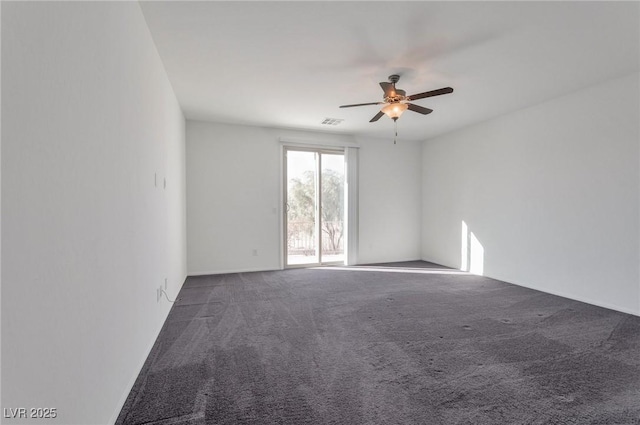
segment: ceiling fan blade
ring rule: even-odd
[[[417,105],[409,103],[408,104],[408,109],[425,115],[430,113],[434,110],[427,108]]]
[[[355,107],[359,106],[376,105],[382,104],[385,102],[372,102],[370,103],[352,104],[348,105],[344,105],[338,106],[341,108]]]
[[[387,82],[381,82],[379,83],[384,92],[385,97],[392,97],[396,95],[396,92],[394,84]]]
[[[445,87],[447,88],[443,88],[431,91],[416,94],[408,96],[406,100],[415,100],[424,98],[429,97],[441,95],[451,93],[454,91],[451,87]]]
[[[384,114],[382,111],[378,112],[369,122],[374,122],[380,119]]]

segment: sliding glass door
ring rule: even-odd
[[[344,263],[344,236],[345,222],[344,193],[345,169],[344,154],[320,153],[321,170],[320,175],[321,188],[320,193],[320,226],[321,236],[320,241],[321,263]]]
[[[286,149],[285,153],[286,169],[286,185],[285,189],[286,211],[285,221],[286,225],[286,266],[295,265],[316,264],[320,263],[320,253],[318,245],[318,231],[317,227],[318,209],[317,199],[319,182],[317,178],[318,170],[318,152],[304,151],[295,151]]]
[[[286,148],[284,152],[285,174],[284,196],[285,202],[285,266],[304,266],[334,263],[344,263],[344,250],[345,210],[344,206],[345,170],[344,152],[340,151],[313,150]]]

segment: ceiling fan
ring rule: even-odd
[[[374,122],[378,120],[385,114],[395,121],[399,118],[402,113],[407,109],[425,115],[434,111],[431,109],[409,103],[411,101],[446,94],[452,93],[453,89],[449,87],[439,89],[407,96],[404,90],[397,89],[395,85],[400,79],[399,75],[394,74],[388,77],[389,82],[381,82],[379,83],[384,92],[383,102],[377,102],[343,105],[339,108],[344,108],[371,105],[385,105],[369,122]]]

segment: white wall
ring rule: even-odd
[[[359,263],[364,264],[370,263],[415,260],[420,259],[421,235],[421,157],[422,143],[399,140],[394,146],[392,139],[361,138],[357,140],[361,144],[359,175],[360,190],[359,205],[360,214],[359,231]]]
[[[328,143],[355,143],[351,137],[321,133],[194,121],[188,120],[187,125],[187,192],[188,268],[189,274],[197,274],[280,269],[280,231],[281,149],[280,138]],[[253,255],[254,248],[258,251],[258,256]]]
[[[187,125],[187,190],[188,270],[190,274],[197,274],[279,269],[281,240],[280,209],[280,139],[315,141],[323,143],[356,143],[351,137],[325,133],[287,130],[203,122],[188,120]],[[362,140],[359,148],[360,220],[360,245],[359,262],[390,261],[420,258],[420,232],[415,230],[420,227],[420,144],[408,142],[395,145],[389,140]],[[254,249],[258,249],[258,256],[251,255]],[[393,202],[381,201],[387,198]]]
[[[167,301],[156,302],[156,291],[167,277],[169,296],[176,296],[186,275],[184,119],[137,2],[2,2],[2,408],[47,407],[57,408],[56,420],[5,419],[5,423],[104,424],[114,420],[171,307]],[[154,186],[154,173],[160,185]]]
[[[279,268],[279,163],[278,136],[263,128],[187,121],[187,188],[188,272],[192,274],[254,270],[269,270]],[[253,249],[258,250],[258,256],[253,256]]]
[[[640,314],[639,245],[639,74],[631,75],[610,81],[425,142],[423,149],[423,221],[422,258],[453,267],[461,267],[461,222],[464,221],[484,250],[484,275],[567,297],[635,314]]]

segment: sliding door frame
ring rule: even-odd
[[[347,168],[346,164],[347,158],[345,149],[338,147],[308,147],[292,146],[284,145],[282,151],[282,180],[281,193],[283,210],[281,215],[283,224],[281,237],[282,241],[281,247],[282,263],[283,268],[301,268],[328,265],[341,265],[346,264],[348,251],[347,244],[347,240],[343,241],[343,261],[324,262],[322,256],[322,154],[335,155],[342,155],[344,167],[344,203],[348,199],[346,191],[347,185]],[[316,154],[315,161],[316,172],[315,197],[315,218],[314,223],[316,239],[315,244],[317,262],[298,264],[288,264],[288,172],[288,157],[287,153],[291,151],[304,152],[311,152]],[[347,239],[348,219],[349,217],[347,205],[345,204],[343,222],[345,239]]]

